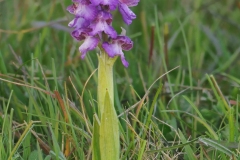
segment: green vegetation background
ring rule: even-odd
[[[134,42],[134,48],[124,54],[131,65],[125,69],[118,58],[114,68],[115,86],[115,104],[121,123],[121,159],[227,159],[231,157],[237,159],[239,152],[238,96],[240,80],[239,76],[240,30],[239,18],[240,12],[240,2],[236,0],[221,1],[215,0],[174,0],[170,1],[162,0],[141,0],[138,6],[132,8],[138,17],[130,26],[126,26],[118,12],[114,13],[113,25],[120,34],[120,26],[126,29],[128,34]],[[71,152],[67,155],[67,159],[89,159],[91,154],[91,143],[92,119],[97,107],[96,99],[97,73],[87,80],[97,67],[97,60],[96,51],[91,51],[83,61],[78,50],[81,43],[74,41],[70,34],[71,29],[66,25],[74,17],[68,13],[65,8],[71,4],[71,0],[54,0],[50,1],[28,0],[21,1],[13,0],[0,0],[0,124],[0,159],[29,159],[33,157],[39,159],[65,159],[66,144],[70,142]],[[175,67],[178,67],[156,82],[148,92],[149,87],[159,77]],[[60,107],[64,106],[70,121],[65,121],[64,109]],[[56,99],[56,89],[63,101],[61,106],[59,99]],[[164,34],[164,29],[168,25],[169,34]]]

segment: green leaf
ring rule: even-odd
[[[49,155],[47,156],[46,156],[44,160],[51,160],[53,158],[51,157],[53,156]]]
[[[164,147],[160,149],[156,150],[152,150],[146,152],[148,153],[152,153],[164,151],[167,151],[180,148],[187,146],[185,145],[190,145],[194,143],[194,142],[198,140],[198,138],[195,139],[191,141],[187,141],[186,143],[181,144],[168,147]]]
[[[143,159],[143,155],[147,142],[146,140],[142,140],[141,138],[141,143],[140,152],[138,154],[138,160],[142,160]]]
[[[93,152],[92,159],[95,160],[101,160],[100,149],[99,142],[100,132],[99,134],[100,130],[100,123],[98,118],[96,114],[95,114],[93,118],[93,133],[92,144]]]
[[[119,131],[118,120],[116,112],[110,98],[108,91],[106,91],[105,98],[105,104],[102,115],[101,119],[100,132],[100,143],[101,159],[104,160],[118,160],[119,158],[120,143],[119,140]]]
[[[7,72],[6,66],[4,60],[4,56],[3,58],[1,51],[0,54],[0,72],[2,72],[4,74],[8,73]]]
[[[49,128],[52,138],[54,151],[52,151],[51,149],[50,154],[53,155],[58,159],[62,160],[66,160],[66,159],[64,155],[61,150],[55,135],[52,129],[52,127],[53,126],[49,125]]]
[[[191,145],[185,145],[184,148],[186,152],[186,154],[189,160],[194,160],[197,158],[194,156],[194,152],[190,146]],[[179,132],[180,138],[182,142],[183,143],[187,143],[188,142],[185,137],[181,131],[182,130],[178,130]]]
[[[28,158],[28,160],[38,160],[38,152],[39,151],[35,150],[31,152]]]
[[[235,153],[230,150],[219,142],[216,141],[211,139],[205,138],[199,138],[199,141],[208,146],[210,146],[228,155],[229,156],[234,156],[232,155],[236,156]]]

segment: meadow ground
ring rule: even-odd
[[[239,62],[240,46],[240,26],[239,22],[240,8],[240,2],[236,0],[221,1],[217,0],[141,0],[138,6],[132,8],[138,17],[129,27],[124,24],[119,13],[114,13],[114,21],[113,25],[119,33],[123,26],[134,42],[134,48],[130,51],[124,53],[130,64],[126,69],[118,58],[114,69],[115,105],[120,122],[121,140],[121,159],[146,160],[158,159],[211,160],[219,159],[226,160],[239,158],[239,105],[238,98],[240,81]],[[97,64],[96,50],[88,53],[86,58],[82,61],[78,48],[80,43],[73,40],[69,33],[71,29],[66,25],[74,17],[66,11],[66,7],[71,4],[71,0],[54,0],[50,1],[30,0],[19,1],[9,0],[0,0],[0,135],[0,159],[30,160],[35,159],[43,160],[54,159],[90,159],[91,154],[92,121],[97,105],[97,76],[96,72]]]

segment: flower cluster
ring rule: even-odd
[[[125,36],[125,30],[119,36],[112,26],[112,16],[111,12],[118,9],[122,16],[125,23],[128,25],[132,23],[132,20],[136,18],[136,16],[129,8],[138,4],[139,0],[72,0],[73,4],[66,9],[71,13],[75,15],[75,18],[69,23],[69,27],[75,28],[74,29],[71,34],[75,39],[79,41],[84,40],[83,44],[78,48],[81,53],[81,57],[84,58],[87,52],[94,49],[98,46],[106,51],[105,52],[110,56],[108,57],[120,56],[123,64],[126,67],[128,67],[128,63],[125,59],[124,54],[121,50],[129,50],[133,47],[133,43],[129,37]]]

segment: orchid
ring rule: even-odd
[[[88,51],[93,50],[97,47],[101,50],[98,56],[98,116],[94,116],[93,122],[92,155],[93,160],[119,160],[120,144],[119,121],[114,107],[113,66],[117,58],[120,57],[123,65],[128,68],[129,64],[125,58],[123,50],[128,52],[133,46],[133,42],[130,38],[126,36],[126,32],[122,27],[122,33],[118,35],[114,28],[112,26],[113,18],[112,11],[118,9],[122,16],[124,22],[128,25],[132,23],[132,20],[136,18],[136,16],[129,8],[137,5],[140,0],[72,0],[73,4],[66,9],[71,13],[75,15],[75,18],[69,22],[68,26],[74,29],[71,33],[72,37],[78,41],[84,41],[79,48],[81,54],[81,58],[85,57]]]
[[[123,64],[127,68],[129,63],[125,59],[124,53],[121,51],[124,50],[128,51],[133,47],[133,43],[130,38],[124,35],[117,35],[117,33],[112,26],[112,22],[113,20],[112,16],[111,11],[118,9],[121,14],[122,14],[123,20],[127,25],[131,24],[132,20],[136,18],[136,16],[129,8],[137,5],[140,0],[72,0],[73,4],[66,8],[70,13],[75,15],[75,18],[67,25],[74,29],[71,34],[73,38],[79,41],[84,41],[80,47],[78,48],[81,53],[81,57],[84,58],[87,52],[96,48],[97,46],[104,49],[110,58],[111,57],[120,56]],[[107,39],[104,35],[108,35]],[[128,46],[127,48],[123,46]]]

